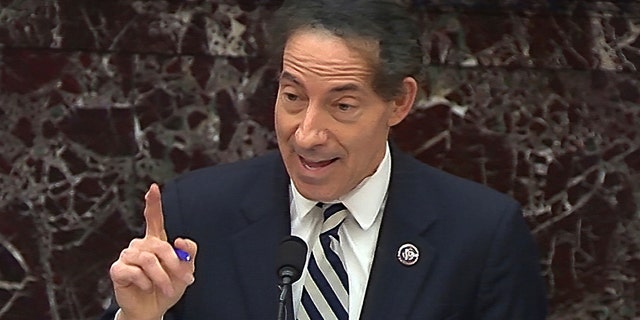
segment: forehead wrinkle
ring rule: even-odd
[[[358,83],[349,82],[344,84],[338,85],[327,90],[331,93],[340,93],[352,91],[353,92],[364,91],[363,87]],[[306,90],[304,84],[297,79],[297,78],[287,71],[283,71],[279,78],[280,81],[285,80],[289,81],[302,88]]]
[[[337,62],[333,63],[325,61],[319,63],[314,61],[302,59],[285,54],[283,62],[284,69],[289,68],[303,75],[306,74],[311,74],[315,76],[327,78],[330,80],[349,80],[358,83],[368,83],[369,79],[372,74],[371,69],[361,64],[364,62],[354,63]],[[288,80],[290,80],[297,84],[301,85],[301,80],[294,76],[290,72],[283,70],[282,75]],[[351,87],[345,89],[352,89]],[[355,86],[360,87],[360,85]]]

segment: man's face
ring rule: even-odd
[[[389,128],[401,121],[404,115],[400,116],[395,110],[393,101],[385,101],[374,92],[371,83],[373,72],[369,62],[376,56],[377,45],[372,45],[362,41],[359,46],[348,46],[346,40],[318,30],[308,30],[295,33],[289,38],[284,50],[282,71],[275,109],[275,126],[279,148],[288,172],[299,192],[306,198],[318,201],[332,201],[344,195],[354,188],[366,177],[372,175],[384,156]]]

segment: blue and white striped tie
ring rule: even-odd
[[[324,221],[319,238],[313,248],[308,265],[309,276],[305,280],[302,296],[302,306],[298,316],[298,320],[327,320],[331,319],[348,320],[349,290],[347,273],[340,257],[340,251],[338,230],[349,212],[342,203],[337,203],[324,208]]]

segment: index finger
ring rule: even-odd
[[[154,183],[150,187],[145,197],[145,205],[144,214],[146,226],[146,230],[145,237],[155,237],[165,241],[167,240],[166,230],[165,232],[160,191],[158,185]]]

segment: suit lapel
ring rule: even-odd
[[[278,284],[275,264],[277,248],[281,240],[290,233],[290,222],[288,184],[289,181],[280,158],[276,158],[271,171],[267,170],[264,175],[255,177],[255,182],[252,188],[246,192],[246,196],[241,208],[247,225],[233,237],[233,257],[240,275],[240,284],[244,297],[245,309],[250,319],[267,318],[271,313],[274,319],[277,311]]]
[[[436,212],[429,199],[429,192],[424,192],[425,181],[421,181],[416,169],[418,165],[416,161],[398,152],[393,152],[393,164],[389,192],[381,227],[376,251],[361,315],[361,319],[403,319],[407,318],[425,280],[435,253],[433,247],[429,244],[424,235],[430,225],[435,222]],[[402,265],[398,257],[398,249],[405,244],[411,244],[419,250],[419,257],[416,264],[409,266]]]

